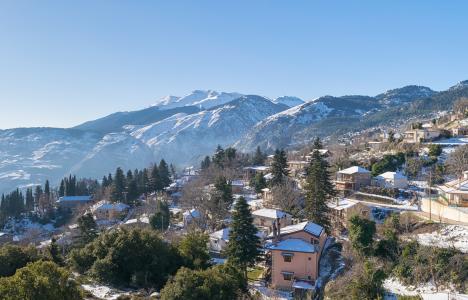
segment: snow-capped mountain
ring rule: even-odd
[[[199,90],[183,97],[167,97],[154,106],[132,112],[120,112],[67,129],[49,128],[25,128],[0,130],[0,192],[8,192],[13,188],[42,183],[48,178],[55,185],[62,177],[72,173],[82,177],[100,178],[120,166],[126,169],[143,167],[162,158],[179,166],[198,165],[201,158],[212,153],[218,144],[224,147],[233,145],[241,151],[252,151],[259,145],[266,150],[272,150],[278,147],[290,147],[306,144],[317,136],[326,137],[337,136],[376,126],[394,123],[448,109],[461,97],[468,97],[468,81],[463,81],[445,91],[436,92],[422,86],[409,86],[388,91],[374,97],[364,96],[344,96],[340,97],[326,96],[307,102],[294,97],[280,97],[272,101],[260,96]]]
[[[427,87],[422,86],[410,85],[411,86],[406,86],[402,88],[395,89],[389,90],[384,93],[380,94],[374,97],[382,103],[386,105],[393,105],[410,102],[415,99],[419,99],[432,96],[437,93],[431,89]]]
[[[297,97],[289,96],[281,96],[283,97],[279,97],[273,100],[273,102],[279,104],[283,104],[289,107],[292,107],[303,104],[305,101]]]
[[[242,94],[237,93],[233,93],[219,92],[211,90],[194,90],[189,94],[183,97],[171,96],[167,96],[163,98],[156,102],[153,106],[157,106],[161,109],[170,109],[178,107],[189,106],[195,106],[201,108],[208,109],[220,105],[224,104],[242,96]]]
[[[157,156],[163,157],[169,161],[176,161],[183,164],[192,162],[213,151],[217,145],[228,146],[240,138],[257,123],[269,116],[284,110],[286,106],[273,103],[264,97],[248,95],[222,105],[194,114],[178,114],[164,120],[138,128],[127,128],[132,136],[149,146]]]

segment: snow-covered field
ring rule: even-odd
[[[421,286],[415,287],[411,287],[405,286],[397,279],[392,277],[384,280],[384,287],[388,294],[384,299],[390,300],[397,299],[396,295],[415,296],[419,295],[425,300],[468,300],[468,294],[460,294],[453,291],[447,290],[441,290],[437,291],[434,285],[429,283]]]
[[[88,291],[89,292],[94,296],[101,299],[110,300],[114,300],[118,298],[119,296],[124,295],[128,295],[128,293],[127,293],[113,289],[112,289],[107,286],[92,284],[83,284],[82,286],[84,290]]]
[[[430,233],[426,233],[417,235],[418,242],[424,245],[429,246],[435,246],[443,248],[454,247],[459,250],[465,253],[468,253],[468,226],[456,225],[446,225],[440,229]]]

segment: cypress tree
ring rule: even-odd
[[[65,182],[63,178],[60,183],[59,190],[59,197],[61,197],[65,196]]]
[[[162,190],[161,177],[160,179],[159,169],[157,165],[155,165],[152,170],[151,174],[150,185],[150,192],[157,192]]]
[[[26,193],[26,208],[29,212],[34,210],[34,198],[32,188],[27,188]]]
[[[121,202],[125,200],[125,194],[124,196],[125,188],[125,176],[123,170],[119,167],[117,167],[113,182],[111,188],[111,200],[115,202]]]
[[[305,211],[309,220],[324,227],[329,234],[330,231],[330,222],[329,209],[326,202],[330,201],[336,194],[336,192],[330,178],[330,174],[328,170],[329,166],[328,163],[316,149],[312,155],[311,161],[307,169],[307,175],[305,188],[306,194],[306,204]]]
[[[253,218],[249,206],[244,198],[240,196],[234,207],[234,211],[232,215],[232,219],[231,228],[229,236],[229,242],[227,246],[226,253],[228,258],[228,262],[240,269],[244,277],[245,282],[247,282],[247,268],[254,265],[259,260],[260,256],[259,247],[260,249],[260,241],[257,235],[257,229],[253,222]]]

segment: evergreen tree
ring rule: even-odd
[[[96,223],[91,213],[87,213],[83,215],[77,220],[78,228],[80,232],[80,239],[83,244],[86,244],[90,242],[96,238],[98,234],[98,228]]]
[[[323,145],[319,137],[318,137],[314,139],[313,146],[313,150],[316,150],[323,149]]]
[[[205,269],[210,266],[210,257],[208,249],[209,240],[209,236],[203,232],[199,231],[191,231],[186,234],[180,242],[178,248],[179,252],[184,260],[184,265],[192,269]]]
[[[45,185],[44,192],[47,197],[50,197],[50,185],[49,180],[46,180]]]
[[[114,179],[111,186],[111,200],[115,202],[121,202],[125,201],[125,176],[123,171],[119,166],[116,170],[115,174]]]
[[[151,217],[150,222],[150,223],[154,229],[164,231],[162,230],[166,230],[169,226],[170,222],[170,213],[168,205],[164,202],[160,200],[158,200],[156,213]]]
[[[136,179],[133,178],[129,181],[127,181],[128,186],[127,187],[127,199],[126,204],[133,205],[135,202],[138,198],[139,194],[138,192],[138,188],[137,184]]]
[[[259,250],[260,246],[260,241],[257,235],[257,228],[253,223],[253,219],[250,208],[246,201],[243,197],[240,197],[234,207],[234,211],[232,214],[232,219],[231,228],[229,236],[229,242],[227,246],[226,253],[228,258],[228,262],[237,267],[243,273],[245,282],[247,282],[247,268],[254,265],[259,260],[260,254]]]
[[[360,217],[356,215],[350,218],[349,225],[349,236],[352,246],[359,254],[364,255],[368,255],[372,252],[373,246],[373,239],[376,229],[375,222]]]
[[[253,160],[253,164],[256,165],[264,165],[266,157],[265,156],[261,151],[260,146],[258,146],[254,155]]]
[[[32,188],[27,188],[26,193],[26,210],[29,211],[29,212],[34,210],[34,199],[33,192]]]
[[[177,174],[175,166],[171,163],[170,166],[170,170],[172,178],[175,179],[177,176]]]
[[[61,266],[63,265],[63,258],[61,255],[60,250],[55,238],[52,238],[51,240],[51,244],[48,246],[47,251],[47,255],[49,259],[58,265]]]
[[[284,178],[288,176],[289,172],[287,162],[287,160],[286,151],[277,149],[274,155],[272,164],[271,169],[272,176],[271,183],[272,186],[281,184],[283,182]]]
[[[43,192],[42,188],[39,184],[37,187],[36,185],[34,196],[34,204],[35,208],[39,207],[40,200],[42,196]]]
[[[326,202],[330,201],[336,194],[336,192],[330,178],[330,174],[328,170],[329,166],[328,163],[316,149],[312,155],[311,161],[307,169],[307,174],[305,190],[306,192],[306,204],[305,211],[309,220],[322,226],[326,229],[329,234],[330,231],[330,222],[329,209]]]
[[[264,176],[263,172],[262,172],[255,174],[255,175],[252,179],[250,185],[255,188],[256,193],[261,193],[262,191],[262,189],[266,188],[267,184],[265,179]]]
[[[155,165],[152,170],[151,174],[150,183],[150,192],[157,192],[162,190],[162,185],[160,176],[159,171],[159,169],[157,165]]]
[[[61,197],[65,196],[65,181],[63,178],[60,183],[59,190],[59,197]]]
[[[169,167],[168,166],[164,159],[163,158],[160,162],[158,169],[161,183],[161,186],[163,189],[169,186],[171,182],[170,175]]]
[[[219,145],[218,145],[215,153],[212,159],[212,161],[217,167],[221,168],[224,166],[225,152],[223,148]]]
[[[201,169],[204,170],[205,170],[209,168],[211,164],[211,160],[209,156],[205,156],[204,160],[201,163]]]
[[[102,187],[105,188],[109,186],[109,182],[108,181],[107,176],[103,176],[102,183]]]

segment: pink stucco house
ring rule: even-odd
[[[319,275],[319,264],[322,251],[326,242],[327,236],[323,227],[311,222],[303,222],[298,224],[287,226],[278,230],[276,235],[272,232],[272,243],[265,247],[271,256],[271,287],[284,290],[307,289],[314,289],[315,283]]]

